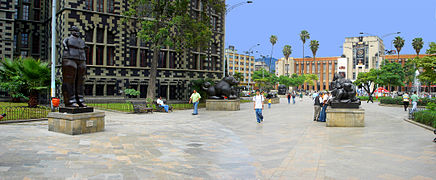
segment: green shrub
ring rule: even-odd
[[[136,97],[136,96],[140,95],[140,92],[134,89],[125,89],[124,91],[126,95],[128,95],[132,97]]]
[[[396,104],[401,105],[403,104],[403,100],[402,97],[398,97],[394,98],[390,97],[379,97],[380,103],[385,104]],[[420,98],[420,100],[417,105],[420,106],[424,106],[428,104],[429,103],[436,103],[436,99],[435,98],[429,99],[431,98]]]
[[[370,98],[367,96],[358,96],[358,98],[362,101],[366,101]],[[374,97],[373,99],[375,99]]]
[[[433,111],[436,111],[436,103],[430,102],[429,102],[426,107],[426,109]]]
[[[436,128],[436,111],[432,110],[424,110],[422,111],[414,112],[414,121],[416,121],[426,125],[430,126],[434,128]]]

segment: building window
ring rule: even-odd
[[[210,57],[212,58],[212,61],[211,64],[212,62],[211,66],[212,64],[211,70],[216,71],[217,69],[217,57],[215,56]]]
[[[27,33],[23,33],[22,35],[21,33],[21,47],[26,48],[28,47],[28,34]]]
[[[130,48],[130,66],[136,66],[137,58],[137,50],[133,48]]]
[[[33,4],[34,8],[40,8],[41,7],[40,4],[40,0],[34,0],[34,6]]]
[[[114,47],[107,47],[107,66],[113,66],[114,64]]]
[[[88,10],[93,10],[93,0],[85,0],[85,9]]]
[[[166,52],[164,51],[160,51],[159,56],[158,64],[158,68],[166,68]]]
[[[29,16],[29,5],[23,5],[23,13],[22,16],[23,14],[22,18],[25,20],[28,20]]]
[[[20,55],[23,57],[27,57],[28,55],[28,51],[21,51]]]
[[[88,65],[92,65],[93,63],[92,64],[93,60],[93,46],[92,46],[88,48],[86,48],[86,64]]]
[[[97,54],[96,65],[103,65],[103,60],[104,46],[96,46],[96,52]]]
[[[18,19],[18,10],[19,6],[18,8],[19,0],[15,0],[15,6],[14,19]]]
[[[137,40],[136,33],[132,33],[131,35],[130,33],[130,46],[137,46]]]
[[[18,35],[14,34],[13,45],[14,51],[16,51],[17,47],[17,36]]]
[[[85,41],[88,42],[92,42],[93,40],[93,29],[88,29],[90,30],[86,30],[85,33]]]
[[[39,21],[40,19],[40,11],[41,10],[37,9],[32,10],[34,11],[34,19],[35,21]]]
[[[97,28],[97,43],[103,43],[104,41],[104,29],[102,28]]]
[[[96,85],[96,96],[103,96],[104,94],[104,85],[100,84],[98,85]]]
[[[216,31],[218,28],[217,21],[217,17],[213,16],[212,19],[212,26],[214,31]]]
[[[356,74],[357,73],[353,72],[353,79],[356,79]]]
[[[107,11],[110,13],[114,13],[114,0],[108,0],[107,3],[108,4]]]
[[[40,47],[39,36],[37,35],[33,35],[32,42],[32,53],[34,54],[38,54],[39,52],[39,45]]]
[[[113,33],[109,31],[107,31],[107,43],[110,44],[114,44],[115,40],[115,36],[114,33]]]
[[[141,49],[140,52],[140,65],[141,67],[145,67],[149,66],[147,59],[148,55],[148,50],[146,49]]]
[[[100,12],[104,12],[104,0],[97,0],[97,11]]]
[[[85,87],[85,95],[88,96],[92,96],[93,94],[93,85],[91,84],[86,84]]]
[[[169,55],[169,68],[175,68],[176,53],[177,52],[170,52]]]
[[[112,96],[117,95],[114,93],[116,93],[115,89],[115,85],[108,84],[107,87],[107,93],[106,91],[107,95],[108,96]]]

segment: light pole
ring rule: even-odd
[[[52,99],[55,98],[56,94],[55,73],[56,61],[56,0],[52,0],[52,10],[51,29],[51,97]],[[54,108],[53,103],[51,100],[51,109],[53,113],[55,110],[55,106]]]
[[[253,48],[254,48],[260,45],[260,43],[255,44],[257,45],[252,46],[249,50],[245,52],[248,56],[249,60],[249,75],[248,86],[250,86],[251,78],[251,58],[250,56],[252,52],[253,54]],[[246,70],[244,68],[244,80],[245,78],[245,74]]]
[[[245,4],[250,4],[254,2],[252,1],[243,1],[245,2],[241,2],[230,6],[231,7],[226,8],[226,14],[230,13],[229,12],[237,7],[241,6]]]

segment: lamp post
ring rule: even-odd
[[[51,29],[51,97],[52,99],[56,97],[56,89],[55,76],[56,56],[56,0],[52,0],[52,10]],[[54,108],[53,103],[51,100],[51,109],[53,113],[55,110],[55,106]]]
[[[248,86],[250,86],[251,78],[251,58],[250,56],[252,52],[253,54],[253,48],[254,48],[260,45],[260,43],[255,44],[257,45],[252,46],[249,50],[245,52],[248,56],[249,60],[249,75]],[[246,70],[244,68],[244,80],[245,78],[245,74]]]
[[[230,13],[229,12],[237,7],[241,6],[245,4],[250,4],[254,2],[252,1],[245,1],[243,2],[242,2],[232,5],[226,9],[226,14]]]

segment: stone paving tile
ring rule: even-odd
[[[302,102],[292,105],[285,104],[282,98],[282,104],[274,104],[271,109],[264,110],[265,120],[263,124],[256,124],[252,104],[241,104],[241,111],[231,112],[211,112],[201,108],[199,116],[192,116],[190,111],[176,111],[172,113],[134,114],[126,114],[106,112],[106,128],[104,132],[71,136],[47,131],[47,122],[35,122],[0,125],[0,179],[431,179],[436,177],[436,144],[431,142],[434,137],[432,132],[403,121],[406,114],[401,108],[381,106],[363,103],[366,113],[364,128],[326,128],[325,123],[311,122],[313,106],[307,98]]]

